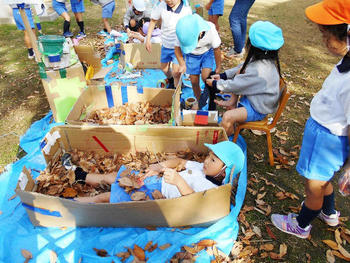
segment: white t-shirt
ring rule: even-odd
[[[206,190],[217,187],[217,185],[206,179],[206,177],[203,171],[203,163],[192,161],[187,161],[186,163],[185,170],[179,173],[181,176],[194,191],[198,192]],[[162,193],[164,197],[169,198],[174,198],[182,196],[180,192],[176,186],[165,182],[162,178]]]
[[[203,54],[212,48],[214,49],[219,47],[221,44],[221,40],[214,23],[207,21],[205,21],[209,24],[210,28],[207,32],[206,30],[204,37],[200,39],[196,47],[191,53],[191,54],[195,55],[199,55]],[[180,42],[177,38],[175,46],[180,46]]]
[[[314,97],[311,102],[310,111],[311,117],[323,126],[329,129],[332,134],[339,136],[347,136],[350,123],[350,71],[341,74],[335,66],[324,82],[322,88]]]
[[[182,6],[181,8],[181,3],[178,8],[174,11],[169,7],[167,5],[164,0],[157,5],[153,9],[151,15],[151,19],[156,20],[162,19],[161,29],[162,31],[161,36],[162,40],[162,44],[165,48],[174,49],[174,45],[177,39],[176,34],[176,25],[179,19],[187,15],[192,14],[191,8],[183,2]]]

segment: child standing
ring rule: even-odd
[[[215,60],[216,67],[215,72],[219,74],[221,66],[221,55],[220,48],[221,40],[216,29],[214,24],[206,21],[196,13],[193,15],[188,15],[181,18],[176,25],[176,30],[177,40],[175,46],[175,54],[179,64],[179,73],[185,72],[190,75],[190,78],[194,94],[198,101],[200,100],[201,92],[199,78],[200,73],[204,82],[209,76],[213,68],[214,62]],[[186,64],[184,60],[182,53],[185,53]]]
[[[67,0],[52,0],[52,6],[55,11],[59,15],[64,19],[63,30],[63,36],[68,37],[73,37],[73,35],[70,30],[70,17],[68,13],[68,11],[65,4]],[[75,37],[79,38],[83,38],[86,37],[85,31],[84,30],[84,26],[83,17],[82,15],[85,11],[84,4],[83,0],[71,0],[71,4],[72,12],[73,12],[80,30],[79,34]]]
[[[268,114],[275,112],[277,108],[280,95],[279,85],[280,75],[280,68],[278,54],[279,49],[283,46],[284,42],[282,31],[280,28],[268,21],[257,21],[251,27],[249,31],[249,37],[247,42],[248,54],[244,63],[234,68],[230,69],[219,75],[212,75],[211,79],[207,79],[206,83],[213,88],[215,93],[220,91],[233,93],[230,100],[225,102],[219,101],[214,101],[219,105],[226,107],[231,107],[232,109],[225,112],[222,119],[222,125],[229,137],[233,132],[235,123],[239,123],[262,120]],[[237,108],[236,105],[238,99],[238,95],[242,95]]]
[[[156,164],[151,165],[146,171],[145,178],[151,176],[159,175],[160,172],[164,172],[163,178],[157,187],[165,198],[174,198],[214,188],[228,182],[232,171],[233,179],[241,171],[244,165],[245,157],[240,147],[234,143],[229,141],[226,141],[215,144],[204,144],[211,150],[203,163],[193,161],[189,161],[179,158],[172,159]],[[85,183],[96,186],[103,181],[112,184],[118,184],[119,177],[115,174],[93,174],[84,172],[81,168],[75,168],[76,180]],[[77,201],[86,202],[111,202],[118,199],[113,191],[114,187],[112,185],[112,192],[103,193],[92,197],[80,197],[76,198]],[[181,167],[186,170],[178,173],[174,168]]]
[[[154,7],[151,14],[151,20],[148,31],[146,41],[146,49],[151,53],[151,36],[157,22],[161,19],[161,28],[162,32],[161,36],[162,40],[161,57],[161,68],[167,78],[168,88],[175,88],[179,80],[180,75],[178,62],[175,55],[174,48],[176,40],[176,24],[180,18],[193,13],[191,9],[185,0],[164,0]],[[171,62],[173,63],[171,70],[170,66]]]
[[[208,20],[213,23],[214,23],[217,31],[219,31],[219,22],[218,24],[219,17],[223,15],[224,7],[224,0],[210,0],[205,6],[205,7],[208,11]]]
[[[296,169],[306,180],[305,188],[306,196],[299,215],[291,213],[287,215],[272,214],[271,219],[273,224],[282,231],[300,238],[307,238],[310,233],[312,220],[318,217],[330,226],[338,226],[340,213],[335,210],[334,191],[331,181],[335,173],[343,166],[346,172],[350,172],[349,140],[350,136],[350,42],[350,10],[349,1],[339,0],[325,0],[306,9],[306,17],[318,25],[327,49],[331,54],[344,57],[333,69],[323,84],[321,89],[312,100],[310,108],[310,117],[306,123],[300,156]]]
[[[111,27],[108,20],[112,18],[114,10],[115,10],[115,0],[92,0],[92,2],[101,6],[102,8],[102,19],[104,27],[104,29],[97,33],[100,36],[104,36],[102,37],[108,36],[111,31]]]
[[[20,30],[24,32],[24,41],[26,46],[28,50],[28,58],[32,60],[35,56],[30,40],[29,35],[25,29],[24,24],[18,7],[15,3],[10,5],[11,7],[13,12],[13,16],[18,30]],[[24,9],[29,22],[30,26],[32,29],[34,34],[36,34],[32,15],[30,7],[30,5],[26,4],[25,3]]]
[[[145,23],[144,18],[146,18],[144,13],[146,8],[145,1],[143,0],[133,0],[132,2],[132,6],[129,7],[126,12],[124,16],[123,23],[125,29],[128,34],[129,35],[131,31],[135,31],[137,32],[139,28],[142,28],[144,21]],[[148,20],[149,22],[149,17]]]

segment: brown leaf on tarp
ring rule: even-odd
[[[21,253],[24,258],[27,259],[32,259],[33,257],[31,252],[25,249],[21,249]]]
[[[267,224],[266,226],[265,224],[266,230],[268,234],[272,239],[277,240],[276,236],[275,236]]]
[[[324,243],[334,250],[338,250],[338,245],[335,241],[331,240],[322,240],[323,244]]]
[[[214,240],[209,239],[205,239],[200,241],[196,244],[199,246],[210,247],[218,243]]]
[[[144,249],[146,251],[148,251],[151,247],[153,243],[153,241],[149,241],[146,245]]]
[[[337,257],[347,261],[350,261],[350,258],[347,258],[338,251],[334,250],[332,250],[332,254]]]
[[[132,179],[129,177],[122,177],[117,181],[119,181],[119,185],[122,187],[133,187],[134,184],[133,183]]]
[[[147,251],[151,253],[152,252],[159,246],[156,244],[155,244],[151,246]]]
[[[335,259],[334,255],[333,255],[331,250],[327,250],[326,255],[327,263],[335,263]]]
[[[164,199],[165,198],[159,190],[155,190],[152,192],[152,196],[155,200],[160,199]]]
[[[273,244],[267,243],[268,244],[264,244],[259,247],[260,250],[271,251],[274,249],[274,245]]]
[[[68,198],[72,198],[76,196],[77,196],[77,191],[75,189],[68,187],[70,188],[66,188],[63,193],[63,197]]]
[[[12,195],[9,199],[8,197],[8,201],[12,200],[18,195],[16,194]]]
[[[199,252],[197,247],[191,247],[184,245],[183,248],[185,251],[190,253],[194,255],[195,254],[197,254]]]
[[[3,212],[0,210],[0,214],[1,216]]]
[[[143,249],[137,245],[135,243],[133,251],[136,257],[140,260],[144,261],[145,259],[145,253]]]
[[[128,252],[119,252],[121,253],[117,253],[116,256],[121,258],[122,263],[123,262],[130,257],[131,254]]]
[[[139,191],[135,192],[131,195],[131,200],[136,201],[138,201],[145,200],[146,196],[147,195],[143,192]]]
[[[50,263],[56,263],[57,259],[57,255],[55,251],[51,250],[50,257]]]
[[[170,247],[172,245],[169,243],[167,243],[161,246],[159,246],[159,249],[164,250]]]
[[[105,249],[101,249],[93,248],[94,252],[95,251],[98,256],[103,257],[107,257],[109,256],[107,251]]]
[[[131,174],[132,170],[128,168],[124,170],[120,173],[120,177],[127,177]]]

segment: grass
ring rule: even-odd
[[[309,115],[309,104],[313,96],[321,87],[323,81],[339,58],[330,56],[322,43],[321,37],[316,26],[306,19],[304,13],[305,7],[318,1],[288,0],[273,0],[267,1],[257,0],[250,11],[248,18],[248,25],[258,20],[269,20],[282,28],[285,39],[285,44],[280,53],[280,58],[283,74],[288,83],[288,87],[293,94],[277,127],[279,131],[288,133],[286,143],[273,135],[273,146],[277,149],[282,147],[286,152],[295,151],[294,146],[301,145],[304,125]],[[18,31],[14,25],[0,25],[0,92],[1,96],[0,109],[0,171],[8,164],[14,161],[24,153],[18,148],[19,136],[23,134],[33,122],[41,118],[48,112],[49,108],[35,62],[28,60],[22,32]],[[287,169],[277,169],[268,165],[266,142],[265,136],[257,136],[245,130],[242,134],[246,140],[248,148],[248,168],[250,177],[254,176],[259,180],[262,176],[287,191],[297,195],[299,200],[286,199],[281,201],[275,198],[275,193],[280,190],[271,186],[267,186],[261,181],[248,186],[260,192],[267,192],[263,200],[272,206],[272,212],[290,212],[289,206],[299,206],[304,194],[302,177],[297,174],[294,165]],[[328,231],[325,225],[316,220],[313,224],[312,237],[317,247],[307,240],[302,240],[285,234],[270,226],[277,239],[272,242],[275,246],[275,250],[282,242],[288,246],[288,253],[284,258],[284,262],[307,262],[306,253],[311,255],[311,262],[326,262],[325,253],[328,248],[320,241],[324,239],[334,239],[332,232]],[[89,1],[85,1],[86,11],[84,18],[88,37],[94,36],[102,27],[100,7],[92,5]],[[233,2],[226,1],[224,16],[220,18],[222,46],[227,48],[232,46],[232,37],[229,27],[228,18]],[[265,229],[265,222],[271,222],[269,218],[254,210],[246,213],[246,217],[249,224],[257,226],[262,230],[263,239],[270,239]],[[41,23],[45,34],[62,34],[62,18],[55,21]],[[336,203],[343,216],[348,216],[349,200],[339,196],[336,190]],[[116,11],[111,23],[113,25],[120,24],[124,13],[124,1],[118,0]],[[256,197],[247,191],[245,205],[254,206]],[[261,259],[258,255],[251,258],[258,262],[273,262],[270,258]],[[236,65],[238,61],[230,61],[226,60],[223,67],[227,68]],[[78,28],[73,18],[71,27],[74,33],[78,33]],[[239,238],[245,236],[241,232]],[[259,242],[254,245],[258,247]],[[346,225],[350,227],[348,221]]]

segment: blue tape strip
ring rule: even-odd
[[[40,23],[36,23],[36,26],[38,30],[41,30],[42,28]]]
[[[138,84],[137,87],[137,93],[141,94],[145,93],[143,91],[143,86],[140,84]]]
[[[121,86],[121,92],[122,100],[122,104],[124,104],[128,102],[128,99],[127,86]]]
[[[196,115],[207,116],[208,116],[208,111],[197,110]]]
[[[112,89],[110,85],[107,85],[105,86],[105,90],[108,106],[110,108],[114,107],[114,102],[113,98]]]
[[[40,149],[43,149],[46,145],[47,144],[44,138],[40,143]]]
[[[23,203],[22,202],[22,206],[37,213],[39,213],[45,215],[53,216],[58,217],[62,217],[62,216],[59,211],[49,211],[51,210],[36,207]]]

